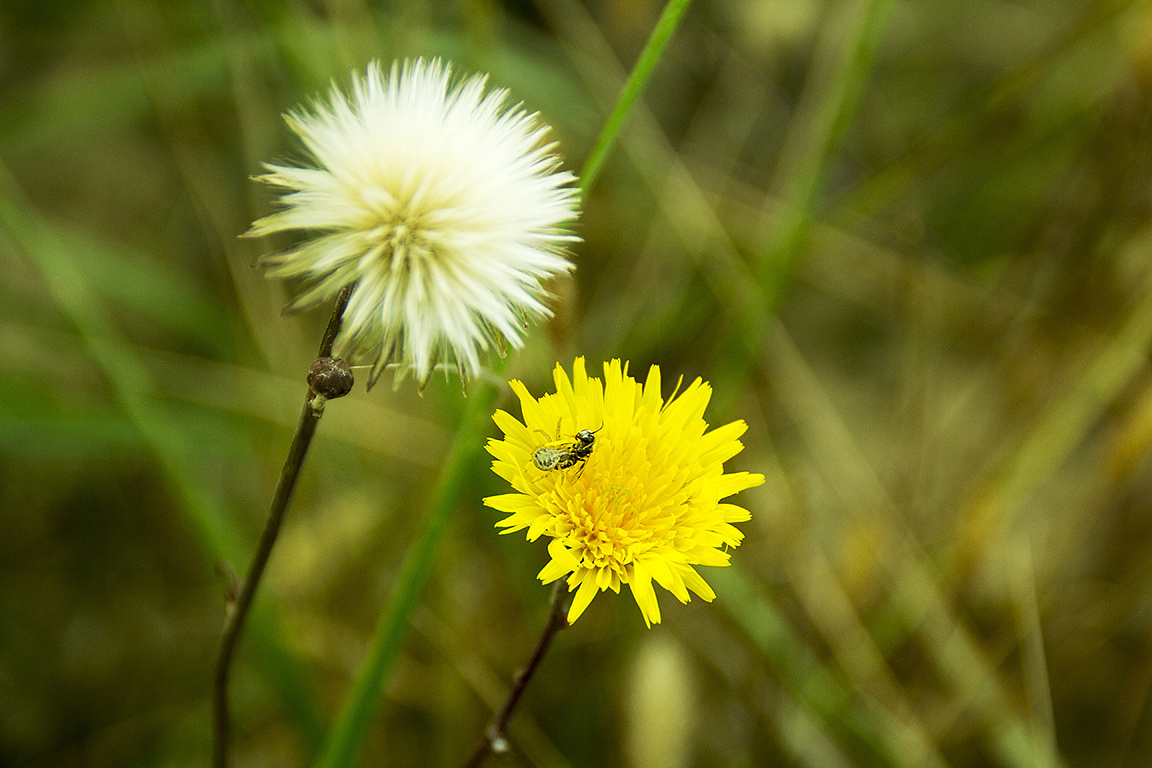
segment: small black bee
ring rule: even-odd
[[[582,429],[574,437],[574,442],[564,441],[558,439],[547,443],[537,448],[533,455],[533,462],[536,468],[542,471],[561,470],[568,469],[580,463],[580,472],[583,472],[584,464],[593,452],[595,441],[595,433],[600,429],[594,430]]]

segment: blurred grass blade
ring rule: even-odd
[[[382,696],[387,689],[398,653],[409,628],[413,612],[427,582],[458,503],[464,481],[481,450],[498,391],[494,386],[486,384],[468,398],[461,426],[438,479],[423,531],[405,559],[394,591],[379,619],[366,655],[353,686],[330,733],[323,743],[316,765],[320,768],[341,768],[355,764],[370,730]]]
[[[822,43],[809,70],[803,96],[786,138],[774,183],[780,198],[766,201],[779,207],[778,216],[754,266],[761,297],[746,307],[729,351],[720,356],[712,379],[718,391],[742,391],[762,350],[770,321],[790,282],[805,246],[813,217],[815,203],[830,161],[854,117],[894,0],[860,0],[846,11],[854,16],[844,25],[841,13],[831,13],[823,29]]]
[[[871,759],[867,765],[907,766],[899,744],[893,744],[880,725],[855,699],[851,687],[828,671],[796,634],[768,595],[756,587],[738,564],[709,571],[709,580],[719,596],[718,602],[736,621],[753,645],[793,693],[799,705],[813,714],[830,732],[842,727],[847,732],[834,735],[851,743],[846,752],[859,755],[861,748],[867,749]],[[932,761],[923,765],[940,765]]]
[[[615,143],[624,123],[657,64],[661,58],[668,42],[692,0],[669,0],[624,86],[621,93],[580,173],[581,198],[585,199],[605,160]]]
[[[1012,568],[1021,638],[1025,687],[1027,693],[1032,732],[1047,742],[1047,750],[1053,754],[1057,753],[1055,720],[1047,658],[1044,646],[1044,638],[1036,577],[1031,550],[1032,543],[1024,538],[1013,547],[1017,560]]]
[[[853,768],[859,764],[850,759],[822,726],[812,712],[790,697],[785,696],[778,702],[771,724],[782,746],[787,750],[795,765],[816,768]]]
[[[85,345],[107,378],[122,408],[152,449],[184,502],[184,506],[207,551],[231,559],[241,554],[239,543],[241,537],[211,495],[193,481],[193,475],[182,466],[192,449],[170,429],[170,422],[151,398],[153,387],[149,373],[136,358],[76,262],[72,251],[56,237],[47,223],[39,219],[6,168],[0,167],[0,222],[11,239],[40,272],[51,295],[62,312],[76,329]]]
[[[786,566],[793,592],[799,597],[810,619],[823,634],[836,662],[847,678],[847,685],[858,693],[860,709],[870,717],[885,740],[891,753],[899,757],[900,764],[909,768],[933,766],[941,768],[947,764],[936,745],[931,729],[920,714],[915,699],[904,693],[891,667],[860,617],[849,593],[819,544],[803,531],[797,531],[797,539],[789,545],[793,553]]]
[[[968,516],[968,547],[960,546],[957,550],[958,561],[970,559],[973,538],[978,530],[985,530],[989,524],[1006,528],[1013,524],[1025,506],[1063,464],[1121,393],[1145,367],[1149,348],[1152,344],[1152,271],[1140,287],[1138,300],[1120,326],[1106,341],[1063,396],[1045,410],[1013,456],[1005,463],[979,499],[974,502]]]
[[[63,73],[43,80],[38,87],[9,101],[0,113],[0,144],[6,157],[17,158],[53,147],[71,146],[106,133],[129,132],[142,120],[150,118],[154,108],[140,78],[138,64],[132,61],[105,64],[95,59],[88,67],[71,68]],[[159,57],[149,63],[150,67],[176,82],[183,98],[213,98],[225,88],[224,52],[219,41],[211,39],[201,45],[191,45]],[[249,46],[264,52],[268,47],[265,40],[255,37],[245,41]]]
[[[182,338],[195,342],[200,348],[222,355],[230,348],[231,332],[223,305],[178,267],[162,262],[143,253],[105,242],[98,238],[74,229],[55,226],[53,231],[62,249],[85,256],[71,261],[94,294],[115,305],[121,304],[139,313],[160,328],[181,334]]]
[[[6,167],[0,165],[0,226],[19,251],[37,268],[56,304],[74,328],[107,379],[121,408],[152,452],[175,491],[189,525],[195,532],[208,561],[238,562],[245,557],[241,535],[217,499],[199,480],[193,465],[200,450],[175,427],[180,421],[169,416],[155,398],[150,374],[121,335],[99,296],[93,292],[71,249],[36,212]],[[268,661],[269,678],[296,717],[299,730],[310,740],[319,730],[319,720],[305,676],[278,633],[272,613],[266,609],[253,623],[254,639],[262,649],[261,658]]]
[[[767,377],[772,381],[792,420],[801,427],[813,464],[825,476],[850,520],[877,529],[881,540],[892,542],[892,550],[879,558],[893,588],[892,607],[901,619],[898,643],[914,632],[920,634],[926,651],[963,706],[985,725],[984,737],[1005,765],[1020,768],[1061,765],[1058,755],[1050,751],[1046,737],[1035,738],[1018,712],[992,664],[983,657],[978,643],[961,618],[953,613],[923,552],[898,523],[900,517],[887,491],[815,375],[778,320],[770,333]]]
[[[776,186],[780,194],[780,218],[759,260],[759,282],[773,304],[783,292],[801,252],[812,219],[814,204],[829,163],[856,111],[890,12],[895,0],[860,0],[849,23],[844,25],[839,14],[832,14],[825,26],[822,45],[809,71],[803,98],[782,150]]]

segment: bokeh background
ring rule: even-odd
[[[622,359],[715,384],[710,423],[747,419],[746,449],[728,467],[765,473],[768,483],[739,497],[754,514],[732,568],[707,571],[720,597],[683,606],[662,592],[663,624],[648,631],[630,596],[604,596],[556,642],[516,716],[510,765],[675,768],[691,766],[1144,766],[1152,764],[1152,366],[1152,4],[1143,0],[699,0],[690,8],[586,202],[573,280],[555,285],[556,314],[505,367],[540,394],[556,361]],[[225,602],[218,562],[247,566],[297,416],[325,313],[281,318],[286,289],[249,268],[257,256],[290,243],[237,239],[272,201],[250,178],[264,161],[301,157],[280,115],[375,59],[445,55],[462,71],[484,71],[552,124],[569,168],[579,170],[662,8],[656,0],[376,1],[355,0],[4,0],[0,19],[0,766],[200,766],[209,758],[209,680]],[[420,532],[433,486],[463,409],[459,382],[435,378],[424,394],[383,384],[329,405],[234,673],[237,766],[307,765],[344,699],[407,549]],[[460,765],[541,628],[549,590],[534,580],[545,546],[497,535],[482,497],[502,490],[477,451],[453,521],[365,750],[363,765]]]

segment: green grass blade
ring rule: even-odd
[[[628,116],[661,57],[672,35],[692,0],[669,0],[624,86],[621,93],[581,171],[580,178],[581,198],[585,198],[613,146]]]
[[[429,577],[455,511],[464,481],[482,446],[482,442],[497,395],[497,388],[485,385],[469,398],[461,426],[438,480],[424,529],[405,560],[394,592],[379,620],[355,683],[328,737],[323,744],[316,765],[320,768],[336,768],[356,763],[379,706],[382,691],[387,688],[400,648],[407,633],[413,611]]]

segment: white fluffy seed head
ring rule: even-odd
[[[333,354],[372,366],[370,386],[388,364],[398,365],[398,382],[409,370],[423,387],[437,363],[453,363],[464,380],[479,372],[482,354],[504,343],[520,347],[525,320],[549,315],[542,280],[571,269],[565,246],[577,239],[568,229],[578,211],[574,176],[563,170],[538,116],[506,105],[506,90],[485,91],[486,77],[476,75],[452,83],[450,66],[435,60],[392,64],[387,75],[373,62],[364,76],[354,75],[350,93],[333,86],[328,100],[286,117],[302,140],[315,167],[268,165],[261,180],[282,190],[280,210],[256,221],[248,234],[255,236],[291,230],[307,231],[312,236],[294,248],[260,260],[270,276],[301,279],[302,290],[290,307],[304,308],[332,299],[344,285],[356,281]]]

